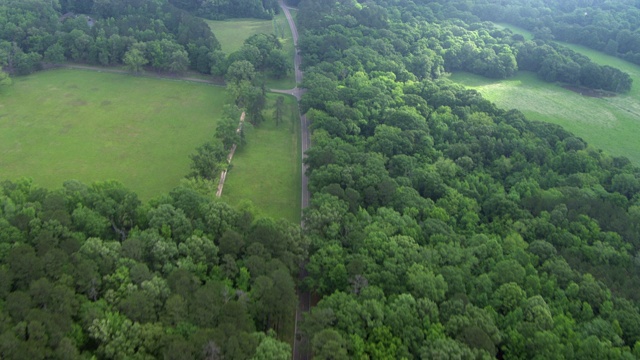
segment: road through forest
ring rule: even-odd
[[[306,291],[302,291],[298,290],[298,306],[296,310],[295,323],[294,329],[295,333],[293,348],[293,360],[308,360],[310,357],[310,345],[309,341],[301,332],[299,328],[300,323],[304,314],[310,310],[310,293]],[[296,25],[287,6],[285,5],[283,0],[279,0],[279,4],[285,14],[291,30],[295,50],[294,61],[294,68],[296,84],[295,88],[289,91],[276,91],[290,94],[296,97],[298,102],[305,90],[300,87],[303,79],[303,73],[301,69],[301,56],[298,49],[298,34]],[[306,166],[302,162],[301,189],[301,211],[308,206],[309,202],[308,179],[306,173]],[[304,114],[300,114],[301,128],[301,149],[303,157],[309,146],[309,128],[307,119]],[[303,281],[307,274],[303,263],[300,269],[299,284]]]

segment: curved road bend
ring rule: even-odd
[[[310,346],[309,339],[305,338],[299,328],[299,324],[303,318],[302,314],[310,310],[310,292],[298,292],[298,306],[296,310],[295,327],[295,334],[293,348],[293,360],[307,360],[311,358],[310,353]],[[285,14],[291,30],[295,50],[294,63],[295,80],[297,85],[294,89],[276,92],[286,93],[295,96],[299,101],[305,90],[297,86],[302,84],[303,77],[303,73],[300,68],[301,64],[301,57],[298,48],[298,33],[296,25],[287,6],[285,5],[283,0],[279,0],[279,4]],[[307,119],[304,114],[300,114],[301,126],[301,149],[303,157],[309,146],[309,128]],[[301,200],[301,211],[309,205],[308,177],[306,175],[306,167],[303,162],[302,167],[301,184],[302,189]],[[302,264],[300,270],[299,281],[302,282],[308,273]]]

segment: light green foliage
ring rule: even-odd
[[[408,284],[412,289],[412,293],[419,298],[426,298],[436,302],[440,302],[444,299],[447,289],[447,284],[442,275],[436,275],[430,270],[419,264],[413,264],[409,269],[407,274],[408,278]]]
[[[260,343],[256,349],[256,354],[250,360],[287,360],[291,359],[291,348],[289,344],[279,341],[274,338],[270,336],[266,336]]]
[[[8,74],[2,70],[2,68],[0,65],[0,88],[11,85],[12,83],[12,81]]]
[[[123,60],[124,63],[130,71],[134,73],[138,73],[142,71],[142,67],[149,62],[145,57],[141,50],[135,47],[125,53]]]

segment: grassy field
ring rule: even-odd
[[[640,132],[640,67],[617,58],[579,46],[562,43],[591,58],[593,62],[613,66],[629,73],[634,81],[630,93],[608,98],[597,98],[587,97],[565,89],[555,84],[543,82],[534,73],[520,72],[514,77],[504,80],[493,80],[466,73],[456,73],[451,76],[452,80],[477,90],[487,98],[503,108],[516,108],[522,111],[529,119],[549,122],[561,125],[566,129],[581,137],[594,147],[600,148],[613,155],[626,156],[637,165],[640,165],[640,141],[636,138]],[[511,29],[517,29],[520,34],[527,32],[509,25]]]
[[[267,120],[257,127],[247,126],[245,131],[247,144],[236,151],[232,164],[225,183],[222,199],[232,204],[237,204],[244,199],[249,199],[266,215],[276,218],[285,218],[295,223],[300,223],[301,183],[301,158],[299,140],[299,121],[297,105],[294,98],[286,96],[285,103],[288,109],[287,114],[280,125],[276,126],[272,116],[272,110],[268,110]],[[269,99],[269,106],[274,103],[277,94],[270,94]]]
[[[528,31],[524,29],[505,23],[493,23],[498,27],[504,29],[509,29],[515,34],[519,34],[523,36],[526,40],[530,40],[533,39],[533,35]]]
[[[98,180],[116,179],[138,193],[143,201],[173,189],[189,171],[189,156],[195,148],[213,136],[218,115],[227,96],[223,88],[200,84],[76,70],[52,70],[14,79],[14,85],[0,91],[0,179],[13,179],[24,176],[33,178],[37,184],[50,188],[59,188],[65,180],[75,179],[88,183]]]
[[[262,33],[275,34],[279,37],[285,51],[291,60],[291,66],[293,66],[294,48],[291,32],[286,19],[283,13],[275,16],[274,20],[244,19],[233,19],[221,21],[206,20],[221,45],[223,52],[229,54],[240,49],[246,39],[255,34]],[[267,87],[277,89],[289,89],[295,87],[295,79],[292,71],[288,76],[282,79],[267,79]]]

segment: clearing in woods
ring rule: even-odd
[[[47,188],[60,188],[65,180],[74,179],[87,183],[99,180],[116,179],[137,193],[143,201],[175,188],[189,171],[190,156],[199,145],[212,138],[227,96],[224,88],[203,84],[80,70],[51,70],[13,79],[15,84],[0,91],[0,179],[33,178],[35,183]]]
[[[246,39],[255,34],[261,33],[274,34],[279,38],[284,50],[291,62],[293,68],[294,47],[291,32],[284,14],[281,13],[275,16],[273,20],[248,19],[233,19],[217,21],[211,20],[205,20],[220,43],[223,50],[227,55],[240,49]],[[277,89],[289,89],[295,87],[295,81],[293,72],[289,72],[291,73],[283,79],[275,79],[270,77],[266,79],[267,87]]]
[[[286,111],[281,124],[275,125],[273,105],[278,94],[268,94],[268,108],[265,112],[266,121],[254,127],[249,124],[250,118],[245,120],[245,133],[247,144],[238,148],[235,153],[230,170],[227,175],[222,196],[223,200],[233,205],[239,204],[243,200],[248,199],[267,215],[276,218],[284,218],[295,223],[300,223],[301,166],[299,114],[295,97],[285,96]]]
[[[616,67],[628,73],[633,79],[633,85],[630,92],[612,97],[604,97],[600,98],[587,96],[551,83],[547,83],[539,79],[534,73],[521,71],[514,77],[502,80],[494,80],[463,72],[452,74],[451,79],[466,86],[477,90],[486,98],[503,108],[515,108],[521,111],[531,120],[538,120],[558,124],[587,141],[590,145],[604,150],[613,156],[626,156],[636,165],[640,165],[640,143],[637,139],[637,134],[640,134],[640,67],[620,59],[578,45],[559,43],[589,57],[595,63]],[[530,36],[526,30],[501,24],[498,26],[507,27],[518,33]]]

